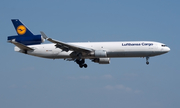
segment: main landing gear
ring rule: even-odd
[[[148,62],[149,58],[150,57],[146,57],[146,63],[148,66],[149,62],[149,60]]]
[[[82,67],[87,68],[87,64],[85,64],[85,59],[76,59],[75,61],[79,66],[80,68],[84,68]]]

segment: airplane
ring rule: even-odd
[[[67,43],[60,41],[47,37],[45,33],[41,31],[39,35],[35,35],[18,19],[11,19],[12,22],[18,35],[10,36],[8,36],[7,41],[11,43],[15,45],[15,46],[14,50],[18,52],[26,54],[43,58],[54,59],[62,59],[76,62],[79,66],[81,68],[87,68],[88,65],[85,63],[85,59],[89,59],[93,62],[101,64],[109,64],[110,62],[110,58],[132,57],[141,57],[146,58],[146,63],[148,66],[149,62],[149,58],[155,56],[159,55],[164,54],[170,51],[170,48],[168,47],[164,44],[159,42],[149,41],[133,41],[101,42],[81,42]],[[52,43],[45,44],[41,44],[46,40]]]

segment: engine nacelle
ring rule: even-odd
[[[92,60],[93,62],[101,64],[110,64],[110,58],[96,58]]]
[[[105,57],[107,57],[107,55],[106,51],[102,50],[95,50],[92,55],[93,55],[98,58]]]
[[[31,45],[40,44],[44,42],[46,40],[40,35],[26,36],[17,35],[15,36],[10,36],[8,37],[8,41],[10,41],[14,39],[15,39],[15,41],[25,45]]]

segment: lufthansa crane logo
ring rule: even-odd
[[[23,25],[21,25],[17,27],[17,33],[20,35],[22,35],[26,33],[26,27]]]

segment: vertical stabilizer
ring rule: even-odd
[[[31,36],[34,34],[18,19],[13,19],[11,20],[13,24],[18,35]]]
[[[13,24],[18,35],[10,36],[8,36],[8,41],[11,42],[14,40],[14,41],[24,45],[29,45],[42,44],[40,43],[44,42],[44,40],[41,35],[34,35],[22,22],[18,19],[13,19],[11,20]]]

